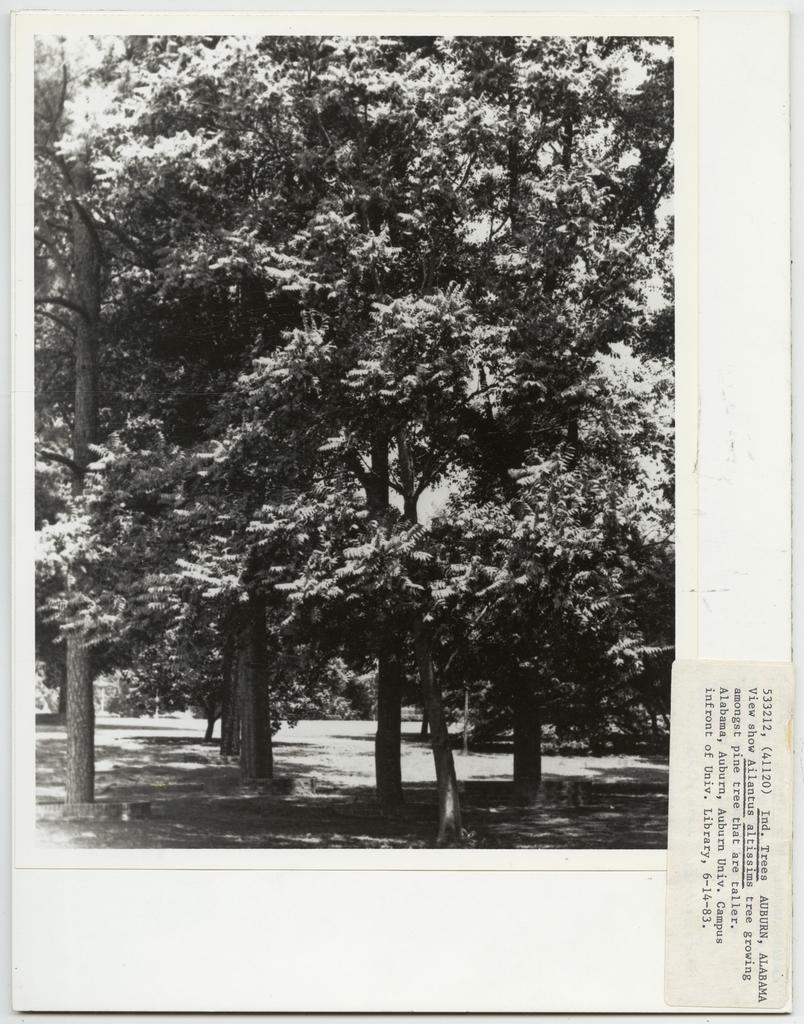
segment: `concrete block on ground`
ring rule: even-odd
[[[250,792],[257,792],[261,794],[282,796],[309,795],[316,793],[319,784],[315,777],[278,777],[270,779],[256,779],[241,781],[240,789]]]
[[[167,782],[153,782],[113,784],[97,789],[98,794],[105,796],[129,794],[147,794],[159,797],[187,793],[205,793],[206,787],[204,783],[174,782]]]
[[[148,818],[151,814],[151,801],[100,801],[91,803],[40,803],[36,805],[37,820],[130,820]]]

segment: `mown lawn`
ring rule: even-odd
[[[403,778],[407,804],[394,818],[380,815],[373,793],[373,721],[307,721],[280,731],[274,739],[275,775],[316,780],[316,793],[281,797],[252,794],[240,790],[237,765],[221,763],[216,742],[203,743],[204,723],[185,716],[155,719],[98,718],[96,736],[96,797],[100,800],[151,800],[151,818],[132,821],[41,821],[38,826],[39,842],[51,846],[126,848],[287,848],[291,847],[396,848],[432,846],[436,828],[436,802],[432,758],[427,742],[419,739],[417,723],[403,724]],[[490,848],[598,849],[658,849],[666,846],[668,768],[664,759],[632,757],[544,757],[544,789],[536,807],[520,807],[514,800],[510,781],[511,753],[502,745],[492,753],[455,753],[456,769],[462,785],[467,845]],[[37,726],[37,796],[41,801],[62,800],[65,742],[63,726]]]

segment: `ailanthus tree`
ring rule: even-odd
[[[540,732],[543,713],[554,723],[572,722],[580,733],[610,724],[619,693],[621,710],[634,700],[634,681],[650,686],[643,695],[648,707],[660,696],[655,687],[655,665],[665,663],[673,644],[669,603],[672,599],[672,375],[660,360],[637,359],[623,347],[613,355],[599,358],[596,372],[589,379],[577,446],[565,443],[545,458],[531,452],[530,464],[515,474],[517,497],[510,502],[475,504],[456,494],[433,528],[443,547],[444,578],[436,588],[446,631],[462,628],[463,658],[474,684],[495,683],[484,695],[487,710],[496,706],[500,722],[514,729],[514,782],[527,794],[541,778]]]

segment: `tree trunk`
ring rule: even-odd
[[[67,707],[67,685],[66,670],[63,677],[60,681],[58,687],[58,694],[57,713],[60,715],[65,716]]]
[[[420,732],[420,738],[425,739],[429,737],[429,722],[426,708],[423,708]]]
[[[403,803],[401,775],[401,721],[402,671],[400,651],[387,624],[380,623],[377,645],[377,702],[376,709],[377,729],[375,737],[375,775],[377,795],[382,811],[391,810]],[[387,436],[379,431],[371,438],[371,471],[363,477],[367,508],[370,514],[382,521],[387,515],[389,508],[389,446]]]
[[[463,730],[462,751],[464,755],[468,754],[469,750],[469,691],[467,686],[464,691],[464,711]]]
[[[654,743],[657,743],[659,738],[658,719],[657,712],[655,706],[645,700],[645,706],[648,713],[651,725],[651,736]]]
[[[438,846],[461,842],[461,809],[454,764],[442,702],[440,689],[434,677],[431,642],[423,622],[418,618],[414,624],[414,647],[431,734],[431,745],[434,757],[439,806]]]
[[[72,636],[67,639],[67,704],[68,714],[66,735],[67,743],[66,774],[66,803],[91,803],[94,799],[94,700],[90,653],[79,637]]]
[[[532,802],[538,793],[541,781],[541,711],[530,681],[526,679],[520,679],[516,688],[513,701],[513,719],[514,753],[513,764],[514,786],[517,798],[526,803]]]
[[[265,611],[264,599],[251,596],[248,621],[241,634],[238,670],[241,724],[240,771],[242,781],[273,778],[273,770],[269,693],[268,689]]]
[[[371,449],[371,471],[363,477],[367,508],[375,516],[383,517],[387,513],[389,505],[389,463],[388,442],[386,437],[378,433],[372,438]]]
[[[572,164],[572,155],[574,136],[574,121],[571,113],[567,112],[564,117],[562,127],[563,140],[562,141],[562,153],[561,160],[563,169],[568,172]]]
[[[240,751],[240,725],[239,702],[237,688],[238,679],[236,669],[235,645],[233,636],[229,636],[224,644],[222,672],[223,677],[222,692],[221,727],[220,752],[223,757],[238,756]]]
[[[379,653],[377,675],[377,729],[375,741],[375,764],[377,795],[382,810],[389,810],[403,803],[403,795],[401,775],[401,727],[402,673],[399,651],[384,643]]]
[[[91,446],[96,440],[98,420],[97,391],[97,356],[100,316],[100,253],[96,235],[89,216],[77,199],[73,199],[71,218],[75,293],[83,314],[75,319],[75,383],[73,435],[72,440],[73,460],[79,468],[72,476],[72,491],[74,496],[82,494],[84,483],[83,469],[91,460]],[[94,798],[94,730],[93,681],[90,651],[80,636],[69,636],[66,641],[67,655],[67,704],[66,713],[67,755],[66,802],[91,802]],[[91,185],[89,166],[82,157],[74,165],[71,171],[75,192],[82,195]]]
[[[457,844],[461,839],[461,810],[454,764],[444,712],[440,687],[434,674],[431,639],[422,618],[417,616],[414,621],[413,635],[415,656],[421,684],[424,707],[428,716],[435,767],[439,806],[438,845]],[[404,427],[399,429],[397,436],[398,472],[401,484],[405,516],[413,524],[418,523],[417,496],[414,467]]]
[[[215,724],[218,719],[218,709],[216,707],[206,709],[206,721],[207,723],[204,738],[204,742],[211,742],[213,738],[214,728]]]

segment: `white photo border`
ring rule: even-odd
[[[18,1010],[305,1011],[668,1012],[663,997],[664,939],[664,866],[624,869],[563,866],[451,870],[452,864],[412,870],[281,871],[185,870],[132,870],[54,870],[29,862],[30,848],[17,846],[14,879],[14,1005]],[[679,513],[678,542],[697,546],[699,510],[695,469],[707,466],[706,514],[728,522],[736,499],[743,507],[739,527],[761,527],[764,502],[776,500],[782,511],[770,521],[774,572],[745,580],[742,593],[752,620],[738,637],[716,600],[698,587],[698,572],[716,588],[716,569],[703,545],[678,599],[696,629],[678,633],[679,655],[789,659],[789,464],[789,365],[788,292],[787,19],[784,13],[721,14],[707,11],[679,16],[694,37],[700,27],[701,212],[718,189],[723,193],[701,239],[702,299],[701,348],[727,343],[718,325],[732,292],[772,296],[774,318],[760,340],[774,346],[774,357],[761,376],[748,358],[734,398],[740,399],[751,377],[757,398],[749,413],[771,417],[751,455],[760,463],[772,451],[771,470],[717,489],[718,437],[709,438],[713,420],[703,423],[700,449],[689,438],[682,449],[696,457],[682,466],[689,490]],[[733,149],[717,147],[724,106],[761,132],[775,187],[771,192],[751,162],[734,162]],[[20,519],[19,486],[30,486],[31,420],[16,372],[21,335],[18,323],[15,341],[14,522],[30,530],[24,495]],[[745,409],[729,400],[733,380],[721,381],[709,362],[701,382],[701,405],[721,404],[727,426],[744,421]],[[20,580],[19,538],[15,538],[14,630],[33,622],[32,585]],[[745,357],[757,340],[737,316],[728,339]],[[16,690],[30,709],[27,662],[14,651]],[[734,233],[736,203],[773,211],[772,218],[739,219],[740,235]],[[177,31],[166,19],[192,19],[193,31],[203,31],[202,15],[154,15],[163,31]],[[16,766],[33,757],[29,738],[17,731]],[[717,262],[730,246],[745,253],[742,265]],[[72,12],[39,14],[51,32]],[[135,31],[138,15],[123,14],[113,31]],[[18,309],[30,308],[24,282],[14,281]],[[27,213],[17,207],[17,272],[22,265],[18,244]],[[750,43],[754,61],[748,69],[735,54]],[[315,14],[316,26],[325,30],[329,14]],[[698,313],[692,313],[686,327],[697,334]],[[596,851],[564,851],[567,861]],[[494,15],[492,32],[499,34],[504,15]],[[23,794],[15,777],[16,813]],[[523,25],[541,16],[513,16]],[[238,19],[226,14],[226,32]],[[362,26],[377,15],[359,14]],[[439,941],[446,926],[451,943]]]

